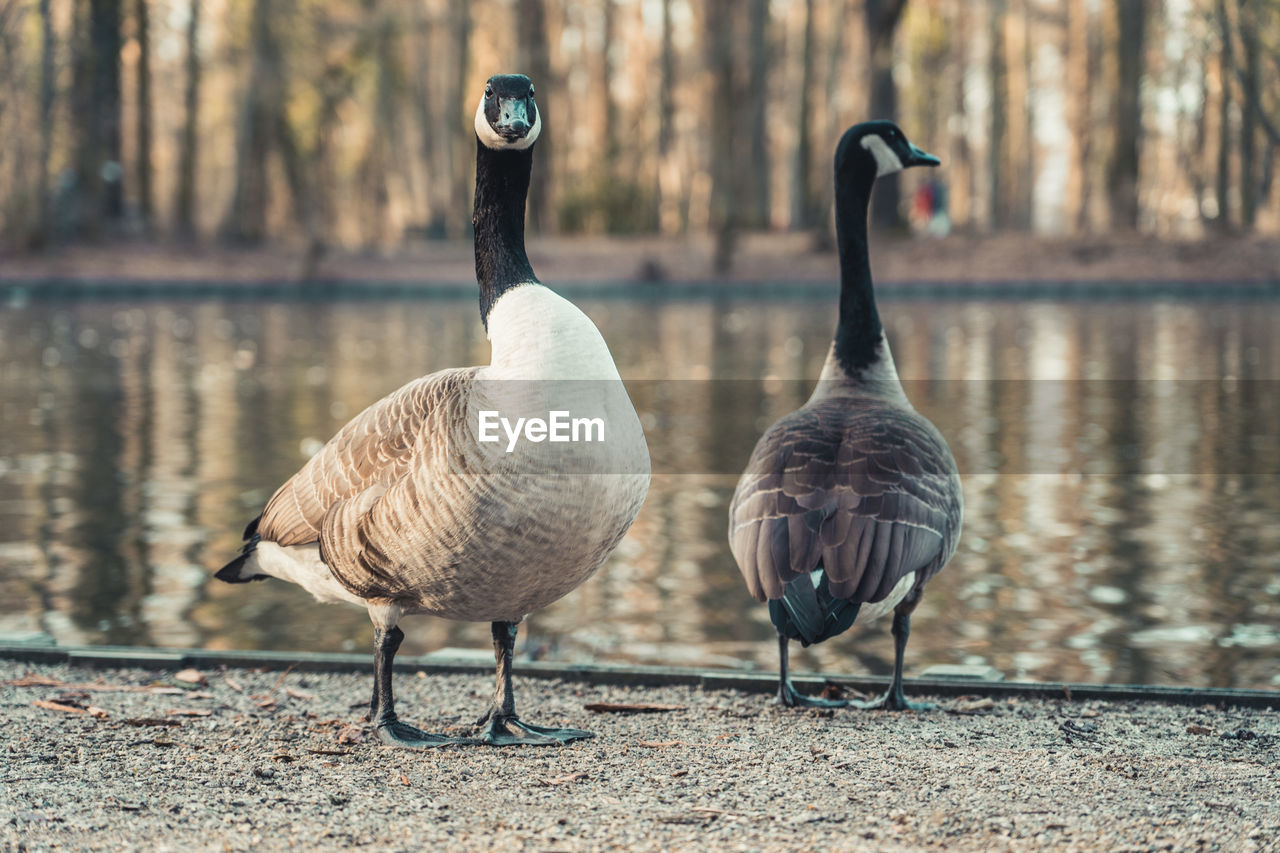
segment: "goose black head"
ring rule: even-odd
[[[527,76],[516,74],[492,76],[487,82],[475,115],[474,126],[478,139],[487,147],[494,150],[521,150],[529,148],[538,138],[541,128],[541,116],[534,99],[534,86]]]
[[[843,136],[837,148],[835,162],[837,179],[856,177],[878,178],[913,166],[937,166],[941,163],[938,158],[923,151],[908,141],[900,129],[891,121],[877,120],[853,125]]]

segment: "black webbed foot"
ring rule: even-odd
[[[408,749],[426,749],[444,746],[463,745],[470,745],[478,743],[474,739],[453,737],[428,733],[397,719],[379,724],[376,728],[376,733],[380,741],[389,746]]]
[[[480,726],[487,722],[488,725],[480,738],[484,743],[494,746],[516,746],[520,745],[543,746],[559,746],[578,740],[591,738],[595,736],[592,732],[571,728],[557,728],[545,727],[522,721],[516,715],[501,715],[490,711],[476,723]]]
[[[833,709],[847,707],[850,703],[846,700],[827,699],[820,697],[808,696],[797,692],[788,680],[780,682],[776,702],[786,707],[817,708]]]
[[[863,701],[851,701],[848,706],[862,710],[919,711],[933,710],[937,707],[934,703],[924,702],[912,702],[907,700],[901,692],[895,692],[892,688],[878,699]]]

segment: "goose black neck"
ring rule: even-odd
[[[836,189],[836,226],[841,276],[839,319],[834,342],[834,352],[838,362],[849,377],[857,377],[860,372],[878,360],[881,355],[880,347],[883,331],[875,302],[869,258],[868,239],[868,205],[874,178],[860,178],[850,181],[838,181]]]
[[[488,316],[493,305],[504,292],[519,284],[537,281],[527,256],[524,241],[525,207],[530,180],[533,146],[522,150],[492,150],[477,139],[476,181],[473,214],[476,277],[478,282],[481,318],[487,328]]]

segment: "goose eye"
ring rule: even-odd
[[[528,95],[531,98],[533,98],[535,93],[534,87],[531,84]]]
[[[493,91],[491,84],[486,84],[485,91],[485,97],[492,97]]]

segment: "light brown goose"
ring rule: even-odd
[[[375,682],[369,715],[384,743],[419,749],[461,740],[430,734],[397,720],[391,685],[392,661],[402,639],[400,617],[416,613],[491,623],[499,675],[493,705],[477,725],[489,722],[482,739],[491,744],[554,744],[591,736],[582,730],[541,727],[522,721],[515,712],[511,680],[511,657],[518,624],[526,614],[558,600],[594,573],[632,524],[648,489],[649,459],[643,433],[607,347],[595,326],[580,310],[537,282],[524,250],[524,210],[532,163],[532,147],[542,126],[531,82],[520,74],[491,77],[476,113],[477,163],[474,226],[481,313],[492,345],[491,365],[438,372],[411,382],[357,415],[272,497],[260,517],[248,525],[244,553],[216,575],[233,584],[270,576],[298,583],[320,600],[366,606],[375,627]],[[526,428],[513,437],[494,428],[492,419],[544,416],[557,411],[601,422],[569,442]]]
[[[868,256],[867,207],[875,178],[910,166],[937,165],[939,161],[910,144],[893,123],[878,121],[855,125],[843,135],[835,155],[837,232],[841,267],[841,292],[837,330],[815,391],[805,406],[774,424],[758,443],[735,492],[730,511],[730,546],[753,597],[768,604],[778,636],[780,657],[779,700],[787,705],[843,705],[848,703],[804,697],[795,691],[788,676],[788,642],[795,638],[806,646],[842,633],[857,620],[866,621],[894,610],[895,661],[891,686],[883,697],[860,707],[912,708],[902,689],[902,666],[911,615],[927,582],[946,564],[956,546],[962,518],[960,481],[952,454],[936,428],[913,409],[903,390],[876,309]]]

